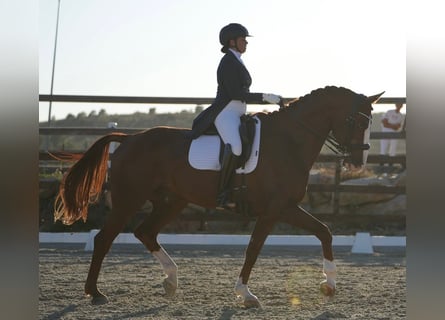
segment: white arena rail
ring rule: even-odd
[[[360,232],[353,236],[349,236],[333,235],[333,246],[351,246],[351,253],[373,253],[373,246],[396,247],[406,247],[406,236],[371,236],[370,233]],[[247,245],[250,239],[250,235],[199,234],[158,234],[158,241],[162,244],[206,245]],[[100,230],[94,229],[89,232],[81,233],[57,233],[39,232],[39,243],[84,243],[86,252],[94,249],[94,237]],[[265,245],[292,246],[321,246],[320,242],[315,236],[303,235],[270,235],[266,240]],[[131,233],[120,233],[114,241],[113,244],[140,244],[139,240]]]

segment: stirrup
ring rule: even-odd
[[[218,198],[216,201],[216,209],[219,210],[230,210],[235,208],[236,206],[235,202],[229,201],[229,199],[227,199],[227,196],[223,196],[221,200]]]
[[[230,211],[235,209],[236,208],[236,204],[232,202],[228,202],[224,205],[218,205],[214,208],[217,210],[228,210]]]
[[[227,192],[228,191],[225,191],[218,195],[217,200],[216,209],[219,210],[230,210],[235,208],[236,206],[236,204],[228,199]]]

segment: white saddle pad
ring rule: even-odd
[[[221,167],[219,161],[220,144],[221,142],[219,136],[213,135],[203,135],[192,141],[189,151],[188,159],[191,166],[196,169],[203,170],[207,170],[220,171]],[[257,119],[255,136],[250,157],[246,164],[244,169],[240,168],[235,171],[239,174],[244,173],[246,174],[251,172],[256,168],[259,155],[261,121],[255,116],[256,121]]]

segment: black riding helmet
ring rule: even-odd
[[[222,28],[220,32],[219,37],[220,42],[223,47],[221,50],[222,52],[226,53],[229,45],[229,41],[233,39],[235,39],[239,37],[252,37],[250,36],[248,31],[243,25],[236,23],[230,23]]]

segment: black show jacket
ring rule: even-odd
[[[212,104],[204,110],[194,119],[192,127],[192,138],[194,139],[198,137],[211,127],[214,126],[214,121],[218,115],[231,100],[239,100],[248,103],[263,104],[262,93],[250,93],[249,91],[252,81],[251,77],[247,69],[230,50],[223,56],[217,70],[217,79],[218,85],[217,94]]]

